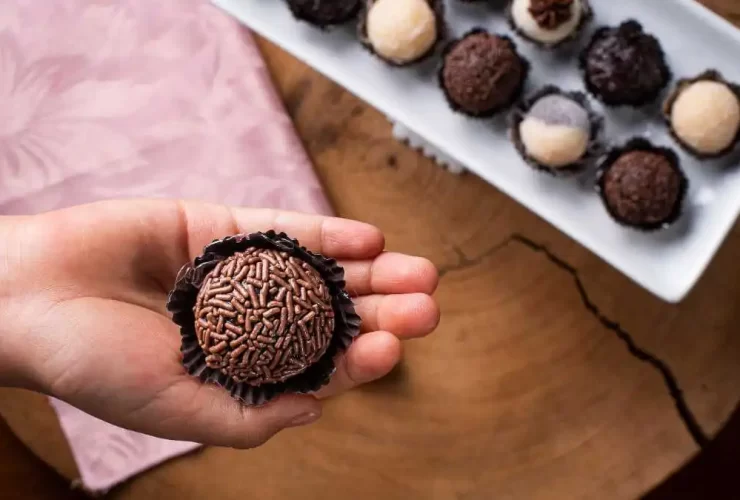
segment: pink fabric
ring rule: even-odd
[[[106,198],[145,197],[193,198],[235,205],[269,207],[325,213],[331,211],[303,150],[269,80],[269,75],[248,32],[203,0],[4,0],[0,2],[0,214],[34,213]],[[170,457],[195,448],[195,444],[164,441],[113,427],[58,401],[52,401],[77,461],[84,487],[97,492],[106,489]]]

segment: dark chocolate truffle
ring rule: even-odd
[[[362,0],[287,0],[288,5],[295,18],[320,27],[323,27],[345,23],[350,21],[356,17],[362,6]]]
[[[645,141],[637,140],[621,150],[613,152],[605,164],[599,178],[599,187],[604,202],[610,214],[621,224],[645,230],[655,230],[669,225],[679,217],[687,186],[687,180],[680,168],[678,157],[670,150],[654,147]]]
[[[617,106],[621,105],[642,106],[655,100],[671,80],[671,72],[665,60],[665,56],[659,41],[653,36],[644,32],[642,27],[637,21],[628,21],[615,28],[607,27],[597,30],[591,42],[582,55],[581,63],[585,73],[586,85],[589,91],[606,104]]]
[[[315,391],[327,383],[335,370],[334,357],[347,348],[359,331],[360,321],[344,288],[343,271],[335,261],[310,252],[283,234],[269,232],[227,238],[207,245],[202,256],[184,267],[169,298],[168,308],[173,314],[173,321],[181,327],[183,363],[189,373],[222,386],[246,404],[261,404],[282,393],[305,393]]]
[[[528,74],[529,64],[517,52],[515,44],[508,38],[488,33],[482,30],[474,30],[449,46],[445,52],[444,61],[439,73],[440,84],[453,110],[475,117],[490,117],[499,111],[508,107],[519,98]]]

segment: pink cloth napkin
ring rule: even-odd
[[[320,213],[331,212],[318,181],[271,84],[267,70],[248,32],[204,0],[1,0],[0,5],[0,214],[34,213],[106,198],[145,197],[192,198],[235,205],[283,208]],[[85,489],[101,492],[164,460],[196,448],[196,444],[165,441],[114,427],[58,401],[52,401],[76,460]]]

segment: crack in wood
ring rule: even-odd
[[[613,320],[606,316],[591,299],[584,285],[579,272],[576,268],[555,254],[546,246],[518,233],[513,233],[507,238],[482,254],[474,258],[468,258],[461,249],[455,246],[452,247],[458,257],[458,262],[451,266],[439,269],[440,278],[452,272],[478,265],[488,258],[514,243],[521,245],[532,251],[545,255],[551,263],[572,276],[582,302],[587,311],[606,329],[613,332],[625,345],[629,353],[638,360],[649,365],[661,375],[670,396],[673,400],[679,416],[695,443],[703,450],[710,441],[688,405],[677,378],[668,364],[653,354],[637,345],[631,334],[622,327],[619,322]]]

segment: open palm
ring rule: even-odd
[[[285,427],[311,423],[321,415],[321,402],[313,396],[286,395],[260,408],[244,408],[219,387],[204,385],[187,375],[181,364],[179,331],[165,310],[166,297],[181,266],[198,255],[207,243],[227,235],[269,230],[284,231],[309,249],[337,259],[346,270],[347,290],[355,296],[356,308],[363,321],[363,333],[338,362],[338,372],[318,397],[333,395],[386,375],[401,358],[400,340],[428,335],[438,323],[438,308],[430,296],[437,284],[437,272],[429,260],[383,252],[384,240],[380,230],[359,222],[270,210],[237,209],[207,204],[159,201],[122,201],[83,206],[34,217],[12,219],[8,222],[7,281],[3,318],[10,331],[2,347],[9,365],[17,367],[25,384],[59,398],[113,424],[157,436],[234,447],[256,447]]]

